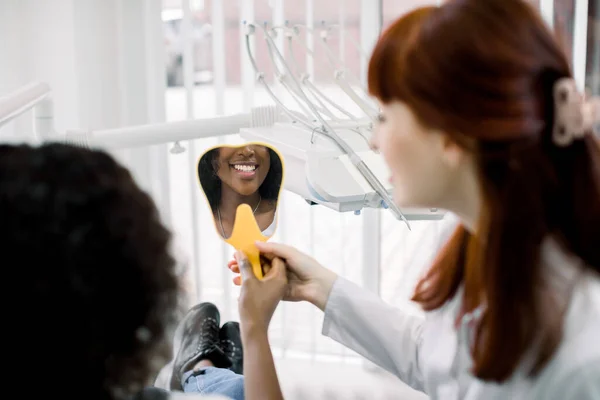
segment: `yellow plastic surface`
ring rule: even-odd
[[[231,236],[224,240],[236,249],[242,251],[247,257],[252,266],[253,272],[257,278],[262,279],[263,275],[260,260],[260,255],[258,249],[255,244],[258,241],[266,242],[269,238],[263,235],[258,225],[251,208],[248,204],[242,204],[238,206]]]

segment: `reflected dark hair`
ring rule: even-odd
[[[201,188],[205,193],[212,211],[215,213],[220,203],[221,195],[221,179],[217,176],[219,148],[216,148],[209,151],[202,156],[197,167]],[[270,163],[270,167],[266,177],[259,189],[262,199],[272,201],[276,201],[279,195],[283,176],[283,166],[279,155],[269,147],[266,147],[269,153]]]
[[[483,205],[478,227],[472,235],[460,226],[423,279],[418,283],[413,299],[428,311],[442,307],[463,287],[462,309],[459,317],[485,303],[486,309],[476,329],[472,351],[474,375],[483,380],[501,382],[509,378],[523,357],[536,344],[532,376],[540,371],[556,351],[562,336],[562,316],[555,307],[557,299],[549,295],[540,259],[542,243],[551,237],[567,252],[578,256],[590,270],[600,271],[600,148],[592,133],[564,148],[555,146],[552,140],[555,101],[552,88],[559,79],[572,76],[568,60],[557,39],[546,26],[537,10],[522,0],[451,0],[438,7],[419,8],[396,21],[385,31],[375,47],[369,66],[368,79],[369,91],[384,103],[401,101],[408,105],[423,125],[446,132],[457,143],[473,153],[477,162]]]
[[[17,388],[30,386],[31,375],[23,373],[39,362],[45,363],[60,360],[60,364],[44,368],[34,375],[36,383],[45,388],[58,388],[67,397],[81,396],[94,400],[127,399],[148,384],[171,355],[171,333],[179,315],[181,300],[175,261],[170,252],[171,234],[161,221],[153,200],[135,184],[129,171],[104,152],[57,144],[48,144],[40,147],[0,145],[0,253],[4,259],[2,271],[5,291],[10,287],[14,290],[10,306],[6,307],[6,344],[16,349],[5,353],[4,361],[11,366],[10,380]]]

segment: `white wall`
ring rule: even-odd
[[[67,127],[79,127],[80,120],[79,116],[78,91],[74,39],[74,18],[73,1],[63,0],[44,2],[29,0],[2,0],[0,12],[0,93],[6,93],[32,81],[48,81],[53,87],[57,114],[56,123],[58,129],[63,130]],[[31,113],[27,114],[6,129],[12,133],[31,134]]]
[[[32,81],[46,82],[51,86],[55,112],[55,128],[60,134],[70,129],[102,129],[164,120],[164,87],[162,32],[160,17],[161,0],[1,0],[0,8],[0,93],[6,93]],[[141,185],[153,193],[166,220],[169,220],[168,182],[150,171],[158,171],[167,176],[166,151],[164,145],[156,148],[130,151],[119,151],[114,154],[130,167]],[[0,135],[32,135],[31,111],[4,128]]]

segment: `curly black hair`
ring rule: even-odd
[[[215,148],[205,153],[201,158],[197,167],[197,171],[201,186],[201,190],[204,190],[211,209],[215,213],[220,203],[221,195],[221,180],[217,174],[219,149]],[[283,176],[283,167],[281,159],[274,150],[267,148],[270,158],[270,168],[264,181],[258,190],[263,200],[276,201],[279,195],[281,185]]]
[[[170,339],[181,309],[181,296],[175,261],[170,252],[171,233],[161,222],[153,200],[135,184],[130,173],[105,152],[57,144],[48,144],[37,147],[22,145],[0,145],[0,251],[3,261],[3,282],[16,290],[5,304],[4,336],[6,346],[2,362],[11,370],[8,380],[14,389],[57,390],[57,397],[111,400],[128,398],[151,381],[170,356]]]

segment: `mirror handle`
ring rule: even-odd
[[[256,240],[265,241],[268,239],[262,233],[258,225],[253,212],[248,204],[241,204],[237,209],[232,234],[226,241],[237,250],[241,250],[245,254],[252,266],[253,271],[258,280],[263,278],[262,268],[260,262],[260,254],[258,249],[255,244]]]
[[[263,277],[262,267],[260,261],[260,254],[258,249],[256,246],[252,246],[252,249],[246,250],[244,252],[248,258],[248,260],[251,264],[254,275],[259,279],[262,279]]]

